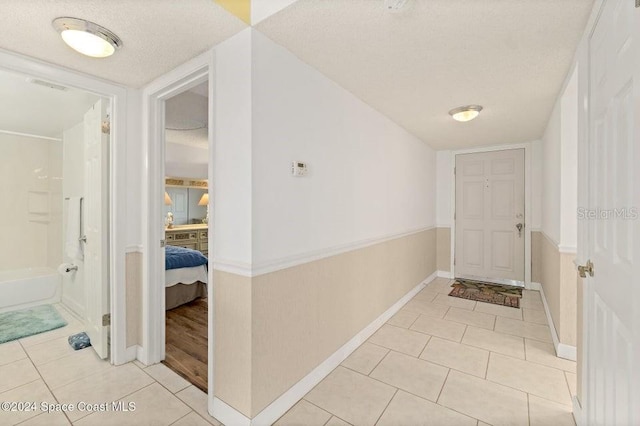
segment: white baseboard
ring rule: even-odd
[[[136,355],[135,359],[136,359],[140,362],[145,365],[149,365],[142,360],[145,360],[145,356],[146,356],[144,348],[139,345],[136,345]]]
[[[254,418],[250,419],[232,407],[217,398],[214,398],[213,405],[209,407],[210,414],[223,424],[243,426],[266,426],[271,425],[291,408],[364,342],[421,290],[438,276],[438,272],[434,272],[363,329],[328,358],[259,413]]]
[[[437,271],[437,277],[444,278],[452,279],[454,278],[452,273],[449,271]]]
[[[240,426],[251,426],[252,422],[250,418],[247,417],[243,414],[223,401],[215,397],[214,396],[213,405],[209,404],[208,410],[210,415],[220,422],[225,425]]]
[[[558,357],[573,361],[577,361],[577,347],[569,345],[560,342],[550,311],[544,291],[543,286],[539,283],[531,282],[530,289],[540,291],[542,301],[552,337],[555,350]]]
[[[573,413],[572,413],[577,426],[582,426],[584,425],[584,421],[582,409],[580,402],[577,397],[577,395],[573,395],[572,397],[573,409]]]
[[[540,291],[541,285],[540,283],[534,282],[532,281],[527,284],[525,281],[525,289],[529,290]]]
[[[139,350],[140,349],[138,345],[134,345],[126,348],[125,357],[125,363],[133,361],[137,359],[137,355]]]

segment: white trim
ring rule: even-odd
[[[536,291],[540,291],[541,285],[541,283],[535,282],[534,283],[533,281],[528,284],[530,285],[525,286],[525,289],[530,290]]]
[[[577,350],[576,346],[568,345],[560,342],[550,311],[544,291],[543,286],[539,283],[532,282],[529,288],[532,290],[538,290],[540,293],[552,337],[552,338],[557,357],[573,361],[577,361]]]
[[[435,228],[451,228],[451,224],[449,223],[445,224],[436,224]]]
[[[453,274],[449,271],[439,271],[441,270],[437,271],[437,277],[444,278],[452,279],[454,278]]]
[[[130,362],[135,360],[137,359],[140,348],[138,345],[134,345],[129,347],[126,349],[126,362]]]
[[[0,68],[12,72],[56,83],[95,94],[110,100],[112,111],[110,158],[109,171],[110,175],[109,214],[110,221],[109,246],[110,306],[111,320],[111,350],[110,357],[111,363],[118,365],[126,362],[126,297],[125,274],[125,243],[127,238],[126,227],[127,220],[125,207],[127,194],[126,179],[126,153],[128,129],[127,124],[127,103],[129,94],[126,88],[99,78],[0,49]]]
[[[573,415],[576,426],[583,426],[584,422],[582,407],[578,398],[577,395],[572,395],[572,409],[573,407],[572,415]]]
[[[5,130],[0,129],[0,134],[4,134],[23,137],[40,139],[54,141],[62,141],[62,139],[61,138],[49,137],[40,135],[30,134]]]
[[[559,245],[557,248],[559,252],[559,253],[566,254],[577,254],[577,246],[571,245]]]
[[[531,232],[537,232],[542,234],[546,238],[548,242],[552,244],[556,250],[560,253],[567,254],[577,254],[577,246],[573,245],[563,245],[559,243],[553,238],[546,233],[543,229],[532,229]]]
[[[357,241],[289,256],[252,265],[248,263],[218,258],[214,258],[214,268],[218,270],[232,273],[247,277],[253,277],[285,269],[356,250],[364,248],[392,240],[405,237],[430,230],[435,230],[436,226],[428,226],[412,229],[410,230]]]
[[[243,414],[223,401],[214,396],[213,401],[209,400],[208,407],[209,413],[213,413],[213,417],[221,423],[225,425],[242,426],[251,426],[251,419],[247,417]]]
[[[536,229],[530,231],[534,232],[538,232],[542,234],[554,247],[559,253],[568,254],[577,254],[577,245],[567,245],[561,244],[549,235],[542,229]]]
[[[234,274],[247,277],[252,277],[251,264],[246,262],[236,261],[218,258],[213,258],[213,269]]]
[[[143,254],[144,248],[143,246],[138,244],[139,245],[129,245],[125,247],[125,252],[128,253],[136,253],[138,252]]]
[[[292,407],[312,389],[373,334],[421,290],[437,277],[437,272],[434,272],[363,329],[318,366],[259,413],[252,420],[217,398],[215,398],[210,411],[216,419],[224,424],[247,426],[267,426],[272,424]]]
[[[140,362],[145,365],[149,365],[147,364],[146,364],[141,360],[145,359],[145,351],[143,347],[139,345],[136,345],[136,359]]]
[[[148,226],[143,227],[143,241],[144,245],[142,302],[143,308],[142,323],[142,345],[145,349],[139,353],[140,361],[147,365],[155,364],[165,358],[165,295],[164,286],[152,285],[164,281],[164,252],[159,242],[164,239],[163,206],[162,197],[165,187],[165,146],[157,141],[164,141],[164,101],[207,80],[209,94],[208,129],[209,155],[208,174],[209,182],[213,182],[216,154],[214,133],[216,128],[215,121],[215,50],[212,48],[153,81],[143,89],[142,103],[143,157],[146,161],[146,171],[143,175],[143,217],[149,218]],[[209,302],[208,317],[208,406],[212,408],[214,400],[215,331],[213,326],[215,317],[214,262],[210,256],[208,265],[209,283],[207,293]],[[210,224],[214,223],[217,191],[213,191],[209,198]],[[214,238],[209,237],[208,242],[208,252],[214,253]]]
[[[454,170],[456,166],[456,156],[463,154],[477,153],[518,149],[524,149],[525,153],[525,167],[524,180],[525,202],[525,257],[524,262],[525,275],[524,277],[525,289],[531,281],[531,234],[532,230],[527,226],[529,221],[532,221],[532,168],[531,161],[532,153],[531,142],[490,146],[456,150],[451,152],[451,199],[450,204],[452,207],[450,212],[451,226],[450,239],[451,237],[451,254],[450,267],[451,273],[455,278],[455,219],[454,219],[456,204],[456,190]]]

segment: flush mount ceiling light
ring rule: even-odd
[[[479,105],[468,105],[452,109],[449,113],[454,120],[461,122],[466,122],[470,121],[474,119],[479,115],[480,111],[482,111],[483,107]]]
[[[84,55],[96,58],[104,58],[110,56],[123,45],[119,37],[109,30],[95,23],[81,19],[69,17],[61,17],[55,19],[52,23],[54,27],[60,34],[65,43],[75,50]]]

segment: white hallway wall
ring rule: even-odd
[[[432,227],[436,224],[436,155],[430,147],[256,30],[247,29],[216,47],[216,143],[214,184],[216,193],[215,252],[216,268],[249,273],[257,268],[271,267],[355,244]],[[305,161],[310,169],[307,177],[295,178],[290,175],[290,161]]]
[[[541,202],[542,221],[541,229],[560,249],[575,253],[577,242],[577,175],[578,157],[577,153],[578,135],[578,73],[576,68],[568,77],[565,85],[558,98],[543,137],[541,146],[542,154],[541,172],[542,180]]]
[[[318,251],[435,226],[436,222],[436,154],[430,147],[259,32],[253,30],[252,56],[254,73],[252,80],[253,131],[252,144],[253,239],[252,262],[258,267],[302,255],[309,255]],[[307,162],[309,175],[299,178],[290,176],[290,161]]]

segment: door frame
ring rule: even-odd
[[[209,144],[208,172],[209,188],[209,225],[215,223],[215,193],[213,184],[215,149],[215,51],[211,49],[160,77],[142,89],[143,156],[146,160],[146,172],[143,177],[143,215],[149,222],[143,228],[144,253],[142,291],[142,348],[139,355],[140,361],[147,365],[158,363],[165,358],[165,287],[156,283],[164,283],[165,266],[163,261],[161,242],[164,238],[164,209],[163,199],[165,172],[164,117],[164,101],[205,81],[209,82],[208,140]],[[214,330],[213,325],[215,301],[214,296],[213,268],[214,238],[208,238],[208,281],[207,292],[209,304],[208,313],[208,394],[211,401],[214,393]],[[213,229],[209,226],[209,234]]]
[[[452,207],[450,213],[451,228],[450,243],[451,247],[450,256],[450,264],[451,278],[455,278],[455,241],[456,223],[455,219],[456,203],[456,180],[454,170],[456,166],[456,155],[501,151],[517,149],[524,149],[525,153],[524,164],[525,162],[524,179],[525,205],[525,251],[524,266],[525,274],[524,281],[526,290],[531,288],[531,235],[532,229],[531,224],[532,220],[531,213],[531,191],[532,173],[531,160],[532,150],[531,141],[526,143],[499,145],[483,147],[455,150],[451,152],[451,162],[450,171],[451,187],[450,202]]]
[[[109,257],[108,268],[111,285],[109,289],[111,322],[110,353],[110,362],[116,366],[136,359],[127,353],[125,261],[127,234],[126,202],[127,196],[126,175],[127,171],[126,150],[130,129],[127,123],[129,92],[126,88],[90,75],[66,69],[62,67],[0,49],[0,69],[18,74],[48,81],[94,94],[109,100],[111,108],[111,134],[109,150],[109,229],[107,238],[109,239]]]

